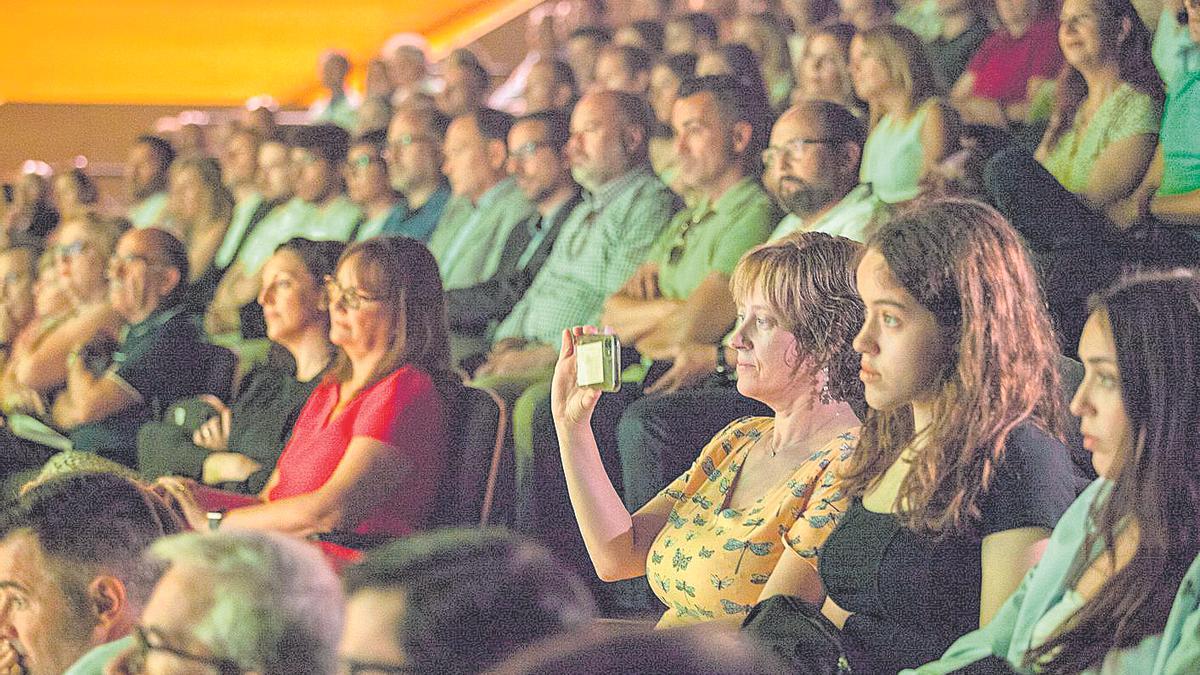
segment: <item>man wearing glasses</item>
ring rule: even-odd
[[[112,365],[98,373],[89,368],[91,345],[81,345],[68,356],[66,389],[54,400],[51,411],[55,425],[67,431],[75,449],[92,451],[132,467],[136,459],[136,435],[139,425],[172,401],[198,393],[208,367],[196,318],[186,310],[187,251],[179,240],[163,230],[150,228],[126,232],[120,239],[108,267],[108,292],[111,306],[126,322],[121,342],[112,356]]]
[[[384,155],[391,184],[404,198],[404,216],[398,220],[385,223],[379,234],[387,236],[406,236],[427,243],[451,196],[451,189],[442,171],[442,143],[450,120],[434,108],[410,105],[397,109],[389,125]]]
[[[154,675],[200,672],[234,675],[246,672],[267,675],[327,675],[336,671],[336,648],[342,627],[343,605],[339,579],[316,547],[305,541],[276,533],[247,531],[200,533],[191,532],[161,539],[151,547],[149,557],[168,565],[141,613],[141,622],[132,628],[132,645],[109,665],[109,672]]]
[[[179,532],[181,524],[162,502],[130,480],[112,473],[76,473],[47,479],[32,488],[0,515],[0,672],[33,675],[98,675],[105,664],[130,642],[128,636],[164,567],[159,563],[144,559],[143,552],[158,538]]]

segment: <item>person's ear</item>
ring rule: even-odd
[[[89,609],[95,622],[94,637],[98,642],[108,642],[114,637],[113,633],[128,629],[128,624],[135,618],[131,615],[127,589],[120,579],[110,575],[103,575],[95,578],[88,584],[87,593]]]
[[[181,272],[178,268],[172,267],[164,268],[159,287],[161,297],[166,297],[183,281]]]
[[[644,130],[633,124],[625,124],[622,129],[621,137],[625,142],[625,148],[628,154],[632,154],[634,150],[645,145],[646,140]]]
[[[494,171],[504,173],[507,160],[507,148],[505,142],[499,139],[490,139],[487,145],[487,156],[489,164]]]
[[[742,120],[733,124],[730,130],[733,150],[738,155],[744,154],[749,145],[753,130],[751,125],[748,121]]]

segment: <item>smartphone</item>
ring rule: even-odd
[[[574,337],[576,352],[577,386],[592,388],[607,392],[618,392],[621,386],[620,373],[620,343],[615,335],[593,334]]]

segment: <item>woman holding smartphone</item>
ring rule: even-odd
[[[577,386],[575,338],[595,332],[595,328],[566,330],[553,382],[552,406],[570,498],[591,559],[601,579],[613,581],[647,575],[654,592],[667,607],[660,627],[715,619],[740,621],[759,599],[776,594],[796,595],[818,605],[824,596],[815,566],[815,556],[846,504],[833,472],[851,455],[860,423],[848,402],[862,400],[855,355],[850,343],[863,309],[853,287],[851,268],[860,248],[855,242],[818,233],[806,233],[748,251],[735,269],[731,284],[740,317],[732,342],[740,392],[771,407],[775,417],[745,418],[728,425],[703,449],[692,467],[631,516],[605,473],[589,421],[601,392]]]

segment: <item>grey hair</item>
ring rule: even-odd
[[[214,533],[186,533],[161,539],[152,546],[150,554],[170,563],[184,565],[208,577],[197,584],[197,590],[211,594],[212,605],[196,626],[193,634],[217,655],[264,674],[325,675],[337,671],[336,649],[342,628],[343,602],[340,580],[315,546],[281,534],[264,532],[235,531]]]

